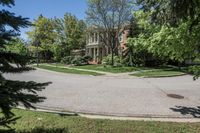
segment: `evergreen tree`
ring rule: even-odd
[[[0,12],[0,110],[3,115],[0,116],[0,126],[3,126],[10,127],[7,125],[14,121],[18,118],[15,118],[13,113],[11,111],[12,108],[18,106],[21,102],[25,107],[29,108],[33,108],[35,107],[31,104],[40,102],[44,100],[44,97],[39,97],[37,94],[38,91],[42,91],[49,83],[38,83],[30,81],[31,82],[15,81],[9,80],[5,78],[4,78],[3,74],[8,73],[20,73],[26,71],[32,70],[33,68],[28,67],[25,65],[29,62],[30,58],[26,56],[17,53],[13,53],[9,52],[6,50],[6,46],[10,44],[10,43],[13,39],[15,37],[19,34],[19,29],[31,25],[27,18],[24,18],[20,16],[16,16],[15,14],[10,12],[7,10],[1,9]],[[5,6],[10,7],[14,6],[14,0],[0,0],[0,5],[1,5],[3,9]]]

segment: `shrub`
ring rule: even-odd
[[[68,56],[64,57],[61,61],[61,63],[68,64],[72,64],[72,60],[75,58],[71,56]]]
[[[105,57],[104,57],[102,61],[102,64],[108,65],[112,65],[112,57],[113,56],[109,55]],[[113,66],[117,67],[121,67],[122,65],[122,59],[121,61],[120,57],[116,56],[114,56],[114,62]]]
[[[190,66],[189,68],[189,72],[193,74],[194,76],[194,80],[197,80],[200,76],[200,66],[198,65],[194,65],[196,66]]]
[[[83,58],[83,62],[86,64],[88,64],[90,60],[91,61],[92,61],[92,57],[87,55],[86,55],[81,58]]]
[[[83,65],[84,64],[83,57],[79,56],[75,56],[73,60],[72,59],[71,64],[78,66]]]
[[[81,57],[83,56],[78,56],[72,57],[74,56],[68,56],[64,57],[61,61],[61,63],[68,64],[68,65],[71,64],[78,66],[80,65],[84,65],[88,64],[88,62],[92,60],[92,57],[85,55],[86,56]]]

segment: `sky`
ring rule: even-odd
[[[84,19],[85,17],[85,13],[87,6],[86,0],[15,0],[15,6],[14,6],[11,8],[5,8],[10,10],[9,11],[13,12],[17,15],[21,15],[21,16],[30,18],[31,23],[32,22],[41,14],[46,17],[48,18],[52,18],[56,17],[59,18],[63,17],[66,12],[71,13],[80,19]],[[25,33],[31,29],[29,28],[27,29],[21,29],[21,37],[26,40],[27,39],[27,35]]]

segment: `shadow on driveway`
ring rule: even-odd
[[[177,106],[174,108],[170,108],[172,111],[181,113],[183,115],[189,115],[195,118],[200,118],[200,106],[194,107],[189,107],[181,106]]]

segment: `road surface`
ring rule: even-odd
[[[193,81],[192,76],[187,75],[185,76],[165,78],[144,78],[116,76],[96,76],[80,75],[68,74],[53,72],[39,69],[37,70],[19,74],[8,74],[4,76],[9,79],[26,81],[47,82],[53,82],[44,90],[38,94],[47,98],[44,102],[36,105],[45,108],[57,109],[63,111],[68,111],[80,113],[103,115],[118,116],[146,117],[172,117],[170,118],[179,117],[194,117],[199,118],[200,116],[200,96],[200,80]],[[179,99],[168,97],[167,94],[175,94],[179,95],[184,96],[184,99]]]

